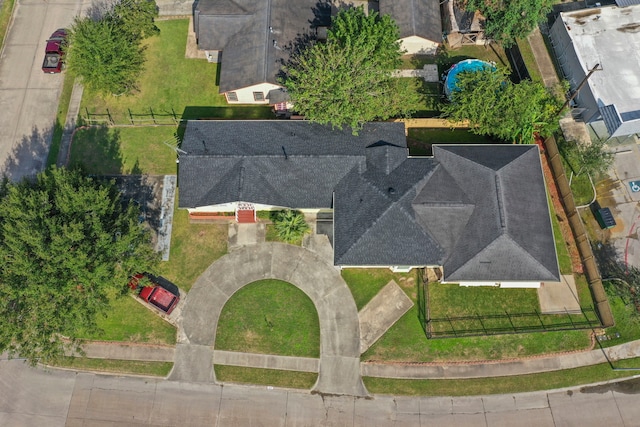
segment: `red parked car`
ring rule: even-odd
[[[66,42],[67,34],[67,30],[62,28],[55,31],[47,41],[42,69],[46,73],[59,73],[62,71],[64,54],[63,48]]]
[[[151,286],[142,286],[139,291],[138,296],[155,308],[167,314],[171,313],[179,302],[180,296],[178,288],[175,284],[160,276],[155,276],[148,273],[140,273],[133,276],[128,285],[132,289],[137,289],[140,281],[145,277],[149,279]]]

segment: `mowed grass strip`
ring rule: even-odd
[[[123,296],[112,301],[106,317],[98,317],[97,322],[100,332],[80,334],[80,338],[91,340],[134,342],[143,342],[147,343],[172,345],[176,343],[176,328],[165,321],[158,315],[129,296]]]
[[[417,156],[433,156],[432,144],[487,144],[500,143],[487,136],[474,134],[467,129],[461,128],[456,129],[444,128],[408,128],[407,144],[409,149],[410,155]]]
[[[369,392],[379,394],[435,396],[463,396],[519,393],[568,387],[629,377],[632,373],[628,371],[613,371],[608,363],[565,370],[518,376],[496,377],[473,379],[447,380],[434,379],[422,380],[410,380],[364,377],[364,382]],[[634,358],[615,362],[615,367],[637,367],[640,363],[640,358]]]
[[[72,145],[69,166],[79,166],[89,173],[99,175],[133,174],[166,175],[175,175],[177,172],[175,151],[165,144],[175,141],[174,135],[178,127],[173,126],[113,128],[102,126],[98,126],[76,131]]]
[[[318,316],[314,305],[309,297],[291,283],[269,279],[255,282],[243,287],[234,294],[224,306],[218,325],[215,345],[216,349],[233,351],[290,356],[311,357],[319,358],[320,342],[320,333]]]
[[[317,380],[318,374],[314,373],[265,369],[215,365],[214,369],[217,381],[246,384],[253,384],[300,389],[311,389]]]
[[[132,361],[128,360],[98,359],[79,357],[63,357],[50,366],[89,371],[108,372],[115,373],[144,375],[166,377],[174,364],[171,362]]]
[[[211,63],[204,59],[195,59],[185,58],[185,52],[189,23],[187,19],[157,21],[156,24],[160,30],[160,35],[146,39],[145,68],[139,79],[139,91],[129,96],[103,96],[86,91],[81,106],[81,115],[109,113],[116,124],[131,124],[130,111],[134,116],[134,120],[152,120],[151,110],[159,122],[169,123],[173,120],[170,116],[175,113],[178,119],[217,118],[243,118],[248,119],[273,118],[273,114],[269,106],[227,106],[224,96],[219,94],[217,83],[219,65]]]
[[[198,277],[216,260],[227,253],[228,224],[195,224],[190,223],[187,210],[178,208],[179,190],[176,190],[176,201],[174,208],[170,253],[169,261],[160,263],[159,268],[159,273],[180,287],[183,291],[189,291]]]
[[[347,284],[351,292],[359,311],[385,286],[393,279],[402,287],[406,287],[408,292],[415,291],[415,284],[417,269],[409,273],[394,273],[390,270],[386,268],[370,269],[346,268],[341,271],[342,277]]]
[[[67,71],[65,71],[63,85],[53,130],[51,147],[47,159],[47,166],[55,165],[59,154],[62,136],[65,125],[74,84],[75,76]]]

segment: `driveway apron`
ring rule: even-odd
[[[291,283],[306,293],[315,305],[319,318],[321,338],[319,377],[314,387],[315,392],[326,394],[364,396],[368,394],[362,381],[360,373],[359,328],[357,308],[350,292],[337,269],[324,262],[311,252],[299,247],[278,243],[266,243],[245,247],[232,252],[212,264],[198,279],[188,294],[180,328],[174,369],[169,378],[173,380],[205,382],[215,381],[213,366],[213,351],[218,320],[225,303],[237,290],[250,283],[264,279],[277,279]]]

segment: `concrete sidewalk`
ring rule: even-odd
[[[531,374],[583,367],[607,362],[607,357],[615,365],[618,360],[640,357],[640,339],[601,350],[581,351],[504,361],[502,360],[478,362],[438,363],[384,363],[362,362],[360,368],[362,376],[407,379],[461,379]],[[254,354],[216,350],[211,350],[206,354],[212,354],[213,362],[218,364],[259,368],[319,372],[319,359]],[[144,344],[105,342],[88,342],[83,348],[88,358],[153,361],[173,361],[176,349],[171,347]]]

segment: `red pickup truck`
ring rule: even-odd
[[[139,282],[146,277],[152,286],[142,286],[139,291],[138,296],[155,308],[169,315],[179,303],[180,295],[177,286],[161,276],[155,276],[148,273],[142,273],[133,276],[129,283],[129,287],[134,290],[138,288]]]
[[[67,37],[67,29],[57,29],[47,41],[42,69],[46,73],[59,73],[62,71],[64,54],[63,48]]]

